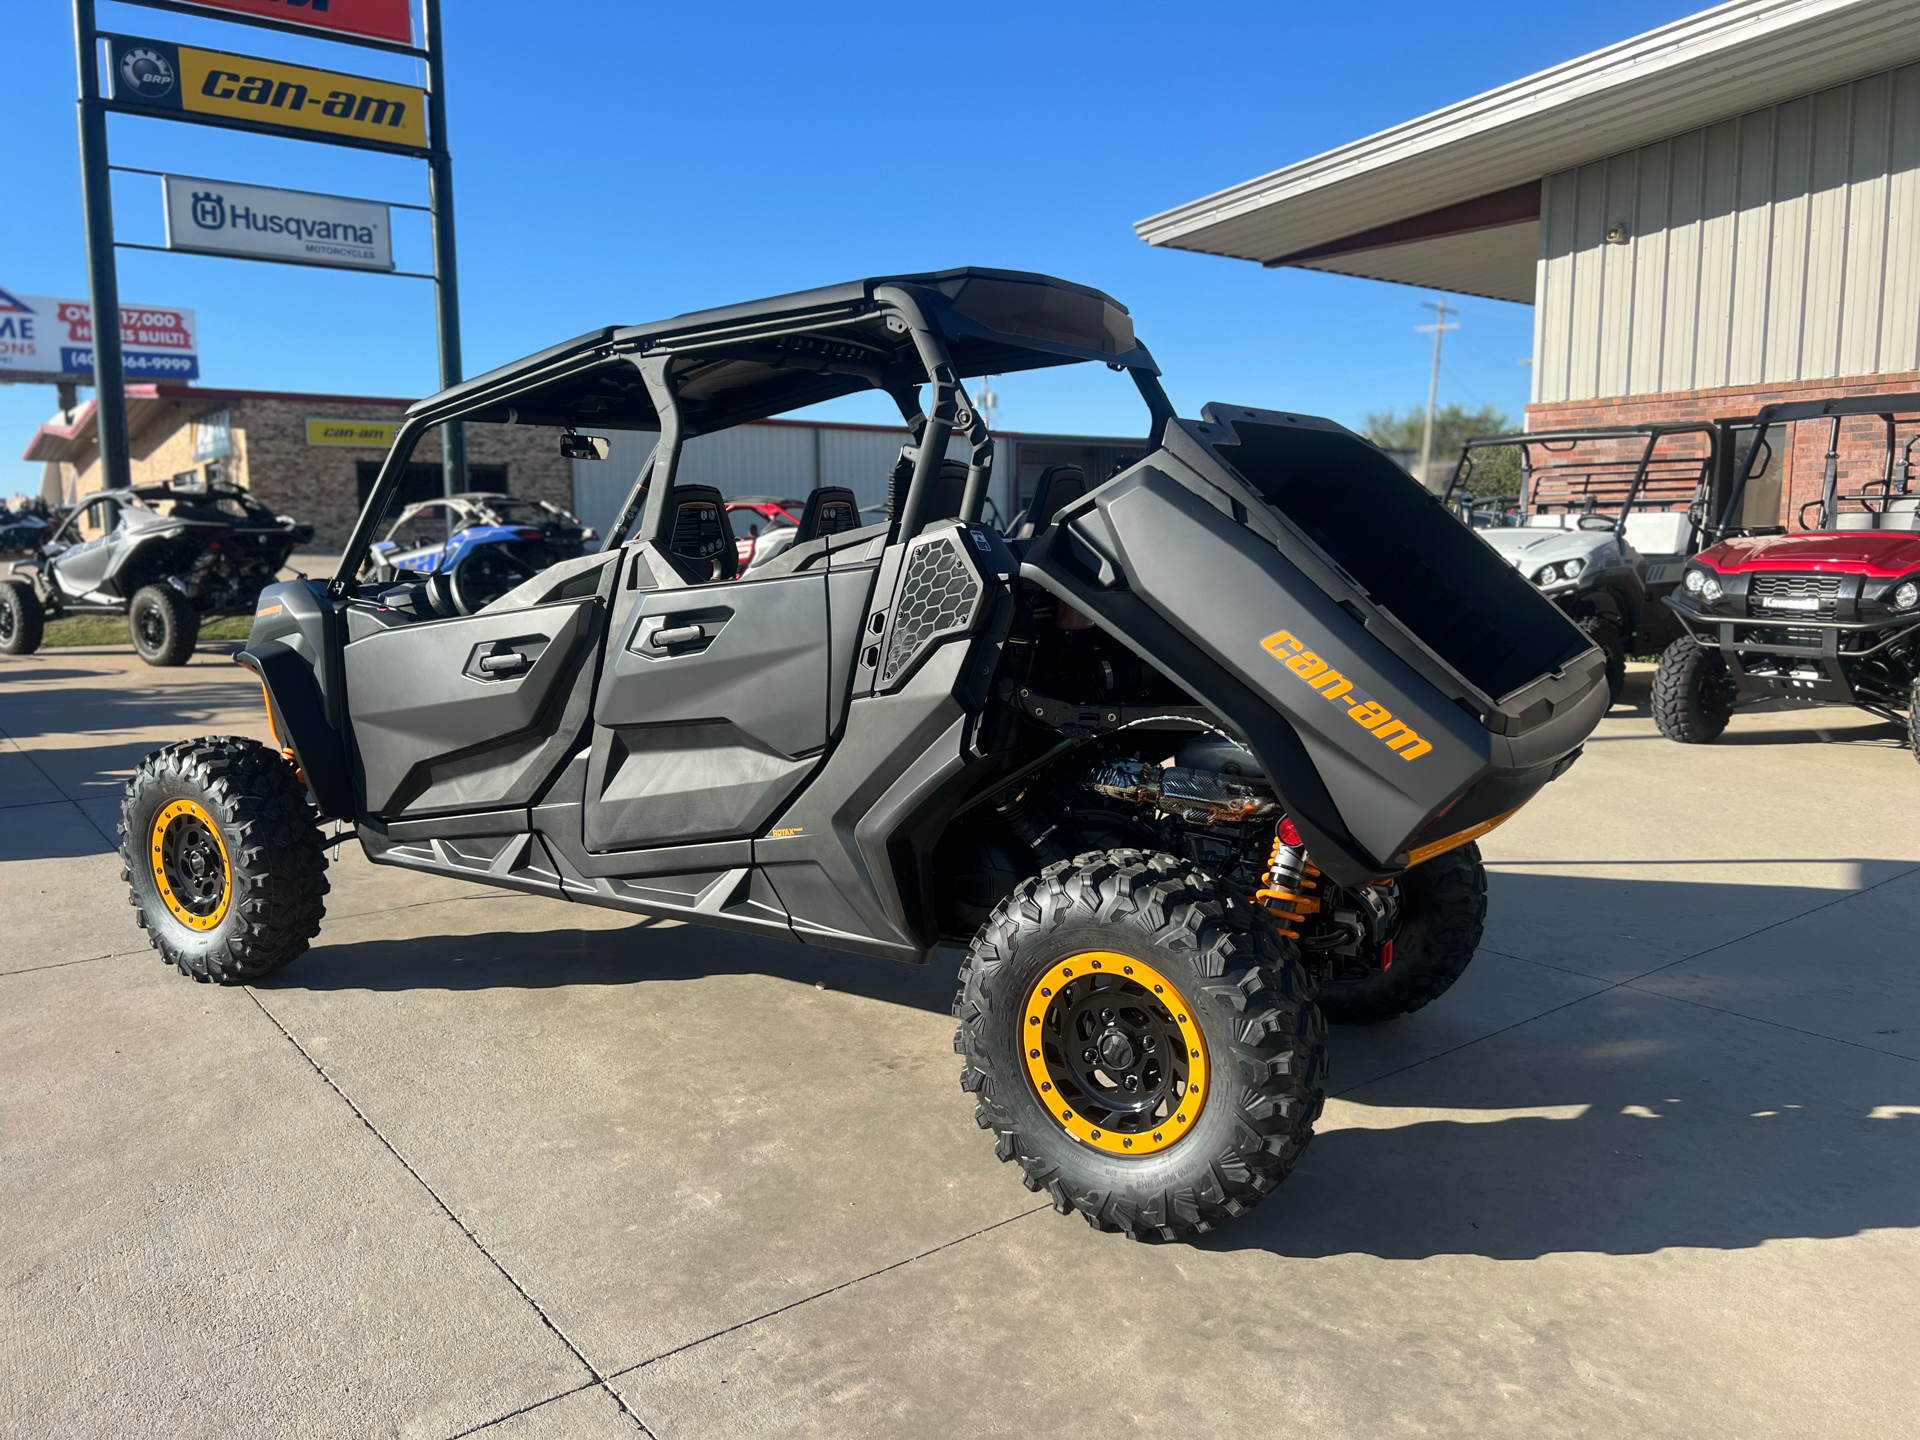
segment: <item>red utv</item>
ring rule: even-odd
[[[1749,419],[1720,421],[1722,473],[1715,487],[1711,544],[1689,561],[1680,589],[1667,601],[1686,632],[1665,651],[1653,687],[1653,714],[1661,733],[1683,744],[1715,740],[1738,709],[1765,701],[1855,706],[1908,726],[1910,741],[1920,738],[1920,489],[1914,488],[1916,448],[1920,448],[1920,393],[1772,405]],[[1778,516],[1783,477],[1802,426],[1821,426],[1826,434],[1821,496],[1798,507],[1798,533],[1777,524],[1751,523]],[[1858,483],[1842,494],[1841,469]]]

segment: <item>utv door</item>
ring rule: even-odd
[[[55,539],[67,545],[51,568],[56,587],[69,598],[78,600],[101,588],[113,563],[120,540],[118,529],[119,505],[112,499],[97,499],[66,521]],[[91,532],[95,538],[83,538]]]
[[[585,723],[585,705],[592,681],[592,654],[605,602],[596,595],[561,602],[385,628],[349,639],[342,656],[362,813],[390,819],[525,806],[562,762]]]
[[[607,654],[594,704],[594,728],[583,809],[586,849],[599,852],[740,838],[758,834],[808,776],[827,745],[834,660],[830,653],[827,573],[810,573],[654,591],[634,603]]]

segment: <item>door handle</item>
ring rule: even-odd
[[[690,624],[683,626],[661,629],[649,633],[648,644],[654,648],[668,648],[675,645],[703,640],[707,638],[705,629],[700,624]]]
[[[528,657],[518,652],[510,651],[481,657],[479,661],[479,669],[486,674],[492,675],[517,670],[529,664]]]

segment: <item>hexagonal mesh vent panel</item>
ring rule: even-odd
[[[908,560],[908,569],[881,678],[886,685],[905,672],[932,643],[944,635],[965,631],[971,626],[981,591],[980,583],[951,539],[944,536],[918,548]]]

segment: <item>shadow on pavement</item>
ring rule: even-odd
[[[1775,1239],[1829,1237],[1920,1223],[1920,1073],[1910,1061],[1634,990],[1611,990],[1506,1031],[1496,1044],[1436,1056],[1415,1022],[1369,1030],[1412,1068],[1363,1086],[1334,1105],[1295,1177],[1252,1216],[1202,1243],[1210,1249],[1260,1249],[1296,1259],[1360,1253],[1396,1260],[1459,1254],[1511,1261],[1570,1251],[1644,1255],[1667,1247],[1748,1248]],[[955,989],[956,951],[926,969],[738,935],[644,921],[618,930],[499,931],[324,945],[266,983],[268,989],[396,991],[637,984],[749,972],[945,1015]],[[1606,903],[1616,914],[1678,903],[1673,891],[1735,911],[1765,888],[1774,914],[1796,914],[1839,897],[1832,890],[1608,880]],[[1525,903],[1581,914],[1600,881],[1533,875]],[[1333,1033],[1336,1080],[1343,1035]]]
[[[112,683],[115,677],[98,674],[83,674],[74,683],[0,692],[0,730],[15,739],[103,731],[142,731],[158,736],[147,748],[198,733],[209,722],[202,717],[225,711],[261,712],[259,683],[235,665],[232,679],[195,677],[191,688]],[[87,686],[85,679],[101,682]]]
[[[1778,1047],[1778,1069],[1727,1065],[1725,1044],[1702,1045],[1661,1016],[1659,1036],[1588,1037],[1559,1049],[1507,1042],[1483,1058],[1430,1066],[1395,1080],[1403,1105],[1481,1110],[1486,1118],[1425,1119],[1394,1126],[1391,1112],[1363,1112],[1363,1124],[1319,1133],[1292,1179],[1248,1219],[1201,1244],[1221,1250],[1258,1249],[1297,1259],[1358,1253],[1396,1260],[1459,1254],[1520,1261],[1558,1252],[1645,1254],[1672,1247],[1743,1249],[1784,1238],[1827,1238],[1920,1225],[1920,1088],[1908,1062],[1833,1063],[1836,1047],[1792,1041]],[[1556,1117],[1500,1114],[1534,1108],[1556,1111]]]
[[[537,932],[497,931],[463,935],[419,936],[326,946],[324,928],[319,947],[263,983],[263,987],[320,991],[472,990],[586,985],[621,986],[657,981],[683,981],[724,974],[759,974],[945,1014],[953,1001],[960,951],[942,950],[928,967],[876,959],[774,939],[642,919],[622,929],[559,929]]]

